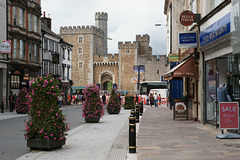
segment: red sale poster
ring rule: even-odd
[[[220,121],[219,128],[222,129],[238,129],[239,127],[239,111],[238,102],[219,102],[219,111]]]

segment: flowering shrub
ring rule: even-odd
[[[99,93],[99,89],[97,85],[94,84],[87,87],[83,90],[83,92],[85,96],[86,97],[85,102],[83,106],[82,112],[82,116],[86,118],[102,118],[103,114],[104,116],[104,112],[103,103],[102,105]]]
[[[67,123],[66,122],[66,118],[62,113],[62,112],[59,108],[57,101],[57,96],[61,95],[61,90],[57,87],[58,80],[54,79],[51,75],[47,75],[47,77],[38,77],[29,84],[31,88],[31,96],[32,100],[31,107],[29,113],[29,119],[26,123],[25,136],[26,139],[40,139],[44,141],[45,140],[61,140],[65,139],[66,133],[69,128],[69,124]]]
[[[111,93],[110,98],[108,103],[107,108],[108,113],[119,113],[121,109],[121,105],[119,101],[118,96],[115,91],[114,88]]]
[[[130,95],[129,96],[125,96],[125,100],[124,109],[135,109],[134,100],[134,96]]]
[[[21,89],[18,95],[18,99],[17,97],[15,108],[16,108],[16,112],[20,114],[24,114],[28,113],[28,112],[30,109],[30,104],[32,101],[30,96],[28,92],[26,87],[25,87]]]

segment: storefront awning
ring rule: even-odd
[[[192,55],[191,57],[185,60],[181,63],[177,65],[163,75],[165,81],[166,80],[179,79],[179,78],[186,77],[198,78],[198,74],[196,68],[194,58]]]
[[[72,87],[72,89],[84,89],[86,87],[84,86],[76,86]]]

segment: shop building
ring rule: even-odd
[[[202,78],[204,82],[203,85],[203,102],[205,107],[203,109],[203,118],[204,122],[214,125],[218,128],[219,122],[219,114],[218,116],[219,108],[219,102],[234,101],[239,101],[240,95],[239,70],[240,57],[239,38],[239,6],[238,1],[233,1],[228,0],[221,2],[217,7],[204,17],[202,19],[199,23],[199,29],[200,31],[199,38],[201,50],[201,54],[203,62],[203,73]]]
[[[2,47],[2,45],[1,44],[0,51],[0,105],[3,101],[4,103],[4,108],[6,108],[7,100],[7,74],[8,56],[8,49]],[[7,35],[7,5],[6,0],[0,0],[0,43],[2,43],[2,41],[6,41],[8,40]]]

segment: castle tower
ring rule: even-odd
[[[101,29],[104,33],[103,40],[103,54],[107,54],[108,50],[107,45],[107,36],[108,32],[107,28],[108,14],[104,12],[96,12],[95,15],[95,25],[96,27]]]
[[[140,55],[151,56],[151,47],[149,46],[150,40],[150,36],[147,34],[143,35],[136,35],[136,41],[140,44],[139,48],[139,52],[138,54]]]

